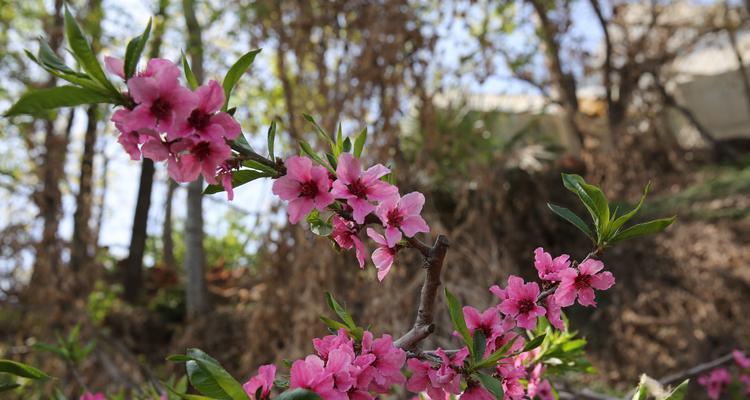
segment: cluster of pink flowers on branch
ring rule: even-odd
[[[201,174],[211,184],[217,183],[216,177],[220,174],[231,199],[231,167],[232,151],[227,141],[236,139],[241,133],[241,126],[231,115],[221,110],[225,103],[224,88],[215,80],[210,80],[207,84],[192,90],[182,85],[179,80],[181,73],[178,67],[169,60],[151,59],[144,70],[126,80],[128,91],[125,96],[132,100],[132,105],[115,110],[112,120],[119,131],[118,141],[134,161],[145,157],[157,161],[167,161],[169,176],[179,182],[191,182]],[[109,57],[104,60],[108,71],[125,80],[123,60]]]
[[[285,161],[286,174],[274,181],[272,192],[288,203],[287,212],[291,223],[296,224],[315,209],[319,213],[331,212],[330,220],[332,228],[331,237],[337,245],[344,249],[354,248],[360,268],[364,268],[366,250],[360,234],[368,223],[382,224],[384,234],[368,226],[365,233],[378,245],[371,257],[378,271],[378,279],[382,281],[388,273],[394,262],[397,251],[405,245],[401,242],[404,237],[410,238],[421,232],[429,232],[429,227],[420,214],[425,201],[424,195],[418,192],[411,192],[401,197],[397,187],[380,179],[391,172],[387,167],[377,164],[363,171],[359,158],[345,152],[339,155],[334,174],[330,174],[324,165],[315,165],[313,159],[303,156],[292,156]]]
[[[724,367],[720,367],[712,370],[708,373],[700,376],[697,383],[705,387],[708,397],[713,400],[719,400],[728,390],[733,379],[733,376],[729,369]],[[740,350],[735,349],[732,353],[732,357],[736,371],[737,376],[738,386],[735,390],[737,391],[732,398],[743,398],[750,397],[750,357]]]

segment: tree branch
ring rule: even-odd
[[[441,283],[440,277],[444,260],[449,244],[448,238],[440,234],[431,248],[413,238],[409,239],[409,243],[423,254],[424,258],[425,278],[421,291],[418,311],[414,325],[408,332],[395,341],[395,346],[404,349],[413,349],[418,343],[426,338],[433,332],[435,327],[433,322],[434,318],[435,301],[439,287]]]

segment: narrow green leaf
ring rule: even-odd
[[[226,112],[232,90],[242,76],[252,64],[258,53],[260,53],[261,49],[257,49],[249,52],[240,57],[230,68],[226,74],[222,83],[225,96],[225,103],[222,109]]]
[[[343,328],[344,329],[348,329],[348,327],[344,324],[338,321],[329,318],[324,316],[319,316],[319,319],[330,328],[337,331],[338,330]]]
[[[617,218],[611,223],[610,228],[610,232],[615,233],[629,220],[637,214],[641,208],[650,190],[650,181],[646,186],[642,195],[637,205],[632,210],[625,214]]]
[[[166,387],[169,392],[183,400],[212,400],[212,398],[210,397],[203,396],[197,395],[187,394],[176,389],[164,383],[165,388]]]
[[[331,173],[335,173],[335,170],[318,155],[306,141],[300,139],[299,144],[302,151],[304,153],[311,158],[317,163],[327,168]]]
[[[140,35],[130,40],[127,45],[124,61],[124,69],[126,80],[133,76],[135,74],[137,67],[139,61],[146,44],[149,38],[152,26],[152,20],[151,17],[143,33]]]
[[[686,395],[690,380],[686,379],[664,398],[663,400],[684,400]]]
[[[166,358],[167,361],[180,363],[185,362],[192,360],[192,358],[188,356],[180,354],[175,354],[177,355],[171,355]]]
[[[77,22],[70,12],[66,4],[64,14],[66,35],[70,48],[83,69],[95,80],[99,82],[107,89],[119,95],[119,91],[113,86],[106,76],[89,43]]]
[[[520,336],[516,336],[507,343],[497,350],[491,354],[491,355],[474,366],[475,369],[478,370],[490,367],[494,367],[497,362],[502,358],[506,357],[510,349],[515,342]]]
[[[232,187],[236,188],[257,179],[267,177],[271,177],[275,175],[267,172],[259,171],[248,169],[243,169],[232,172]],[[220,184],[211,184],[206,187],[203,194],[207,195],[224,192],[225,188]]]
[[[360,157],[364,147],[367,137],[367,127],[365,126],[355,139],[353,149],[353,153],[355,157]]]
[[[567,208],[548,203],[550,210],[559,216],[572,224],[580,230],[585,234],[593,241],[595,240],[590,229],[582,219],[577,215]]]
[[[42,380],[51,378],[47,374],[36,368],[26,364],[6,359],[0,359],[0,372],[9,374],[29,379]]]
[[[348,327],[352,329],[357,328],[357,326],[350,314],[337,302],[330,292],[325,292],[326,301],[332,311],[334,311]]]
[[[500,381],[493,377],[484,373],[478,372],[476,376],[487,390],[494,395],[497,400],[504,400],[504,392]]]
[[[343,142],[342,149],[343,152],[347,152],[347,153],[351,151],[352,147],[351,139],[348,137],[346,137]]]
[[[319,213],[317,209],[313,209],[310,213],[306,218],[306,220],[309,225],[312,232],[317,235],[322,236],[329,236],[332,232],[332,225],[327,221],[321,219]]]
[[[538,347],[542,344],[546,336],[546,334],[540,334],[542,335],[537,336],[530,341],[526,342],[521,353],[529,351]]]
[[[187,82],[191,90],[195,90],[199,85],[199,83],[193,72],[191,68],[188,60],[186,56],[183,51],[182,56],[182,61],[184,73]]]
[[[7,382],[5,383],[0,383],[0,393],[12,390],[17,388],[21,386],[20,384],[16,383]]]
[[[214,359],[199,349],[192,348],[187,350],[187,355],[193,359],[186,363],[191,384],[203,394],[212,397],[225,398],[231,400],[248,400],[248,397],[240,384]],[[209,391],[203,391],[202,387]],[[200,386],[196,385],[196,381]]]
[[[68,67],[62,59],[58,57],[56,53],[52,50],[47,42],[40,39],[39,44],[38,59],[33,59],[38,63],[43,66],[66,74],[75,75],[82,77],[87,77],[85,74],[75,71]]]
[[[486,338],[482,330],[476,329],[473,334],[472,349],[473,358],[474,362],[479,362],[484,355],[486,348]]]
[[[336,150],[336,146],[332,139],[326,131],[321,127],[318,124],[312,116],[308,114],[303,114],[303,116],[308,122],[312,124],[315,129],[316,133],[328,143],[331,149],[334,153]]]
[[[278,173],[276,170],[266,165],[261,163],[254,160],[243,160],[243,166],[264,172],[270,177],[275,177]]]
[[[335,144],[336,144],[335,148],[334,155],[337,158],[343,151],[343,138],[342,125],[340,121],[339,123],[336,138]]]
[[[623,230],[610,240],[608,244],[611,244],[625,240],[660,232],[665,229],[675,221],[676,217],[674,217],[654,220],[634,225]]]
[[[268,152],[270,160],[275,160],[274,148],[276,131],[276,122],[274,121],[273,120],[268,130],[267,136],[267,140]]]
[[[298,389],[288,390],[282,393],[276,397],[276,400],[321,400],[321,397],[316,393],[305,389],[297,388]]]
[[[111,97],[86,88],[71,86],[62,86],[50,88],[42,89],[26,93],[4,114],[8,117],[24,114],[35,114],[44,111],[65,107],[70,107],[85,104],[94,104],[105,103],[116,104],[116,101]]]
[[[601,191],[593,185],[587,185],[585,181],[581,176],[573,174],[566,174],[562,173],[563,185],[570,191],[576,194],[584,204],[590,213],[598,232],[602,224],[602,218],[606,216],[607,223],[609,219],[609,210],[606,199]]]
[[[87,74],[74,71],[69,68],[56,56],[45,42],[40,41],[40,58],[36,57],[27,50],[23,50],[29,59],[51,74],[59,78],[79,86],[99,92],[110,97],[110,93],[98,82],[91,79]],[[47,59],[46,63],[42,61],[43,57]]]
[[[465,344],[471,349],[473,348],[472,343],[472,339],[467,327],[461,305],[458,299],[446,287],[444,291],[449,311],[450,316],[453,326],[463,339]]]

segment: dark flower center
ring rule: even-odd
[[[168,116],[172,109],[171,103],[167,100],[161,98],[157,98],[151,105],[149,109],[152,114],[159,120],[164,119]]]
[[[361,179],[357,179],[357,180],[348,185],[348,190],[349,188],[350,193],[358,198],[366,198],[367,194],[367,186],[366,186],[362,183]]]
[[[591,276],[587,275],[579,274],[575,279],[574,284],[576,289],[580,290],[585,288],[590,287],[591,280]]]
[[[210,146],[209,142],[200,142],[191,148],[191,153],[201,161],[207,159],[210,153]]]
[[[403,221],[403,216],[397,208],[392,208],[394,209],[389,210],[386,216],[387,221],[386,221],[388,225],[395,227],[400,227]]]
[[[198,109],[193,110],[188,118],[188,122],[190,126],[199,131],[203,130],[210,124],[211,115],[204,112]]]
[[[532,311],[535,307],[535,302],[529,299],[523,299],[518,302],[519,314],[526,314]]]
[[[319,192],[317,184],[311,180],[300,184],[300,197],[314,198]]]

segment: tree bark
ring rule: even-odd
[[[162,244],[163,248],[162,255],[162,263],[165,268],[172,270],[176,269],[177,262],[174,255],[174,247],[172,223],[172,205],[174,193],[178,185],[174,180],[170,179],[168,181],[168,188],[165,201],[164,211],[164,217],[162,233]]]
[[[205,280],[205,254],[203,246],[204,233],[203,228],[202,201],[203,181],[202,177],[188,185],[187,204],[187,216],[185,226],[185,244],[186,248],[184,266],[187,280],[186,289],[186,309],[188,318],[194,318],[209,311],[209,304]],[[204,77],[203,56],[202,29],[196,18],[194,0],[182,0],[183,10],[188,36],[187,48],[190,56],[192,69],[198,82],[202,82]]]
[[[124,296],[127,301],[133,303],[137,301],[141,291],[143,276],[143,260],[148,232],[148,216],[150,208],[155,168],[154,161],[144,158],[142,163],[139,187],[133,221],[128,257],[124,260],[123,273]],[[155,16],[155,24],[149,51],[149,58],[157,58],[159,54],[165,29],[166,9],[170,1],[160,0],[158,10]]]
[[[552,83],[557,93],[558,101],[562,108],[564,126],[569,139],[571,153],[578,154],[583,146],[583,134],[577,122],[577,117],[579,108],[576,90],[576,82],[572,74],[565,73],[562,66],[558,36],[558,30],[554,23],[548,19],[546,6],[542,0],[528,0],[532,5],[538,17],[540,37],[545,47],[544,51],[545,59]]]

